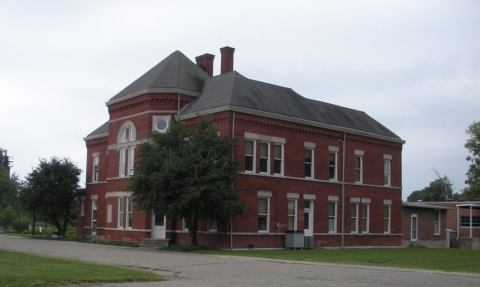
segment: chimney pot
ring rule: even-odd
[[[204,70],[211,76],[213,75],[213,69],[214,55],[206,53],[206,54],[201,55],[196,57],[195,59],[198,66],[202,68]]]
[[[235,49],[231,47],[227,46],[220,48],[221,56],[221,74],[233,71],[234,63],[234,53]]]

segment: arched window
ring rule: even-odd
[[[123,124],[121,128],[118,137],[119,149],[119,176],[122,177],[133,175],[134,171],[134,156],[136,141],[136,130],[134,124],[130,121],[128,121]]]
[[[133,123],[129,121],[126,121],[122,126],[119,134],[118,141],[119,143],[123,143],[133,141],[136,139],[136,131],[135,127]]]

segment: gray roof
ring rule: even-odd
[[[87,136],[85,139],[93,139],[108,134],[109,121],[107,121],[99,127],[89,134]]]
[[[155,89],[178,89],[200,93],[202,90],[205,79],[209,78],[210,75],[190,60],[181,51],[175,51],[132,83],[109,100],[109,102],[137,93]]]
[[[333,126],[341,127],[374,134],[396,139],[400,139],[397,135],[372,118],[364,112],[314,100],[303,97],[290,88],[283,87],[246,78],[236,71],[232,71],[221,75],[216,76],[207,80],[203,89],[201,96],[183,110],[181,115],[193,114],[201,112],[205,110],[226,106],[233,106],[251,109],[321,123]]]
[[[419,208],[428,209],[436,209],[447,210],[452,209],[452,208],[440,205],[431,204],[427,203],[419,202],[404,202],[402,203],[403,207]]]

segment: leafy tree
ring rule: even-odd
[[[9,206],[13,206],[18,193],[19,183],[17,178],[15,175],[10,178],[6,170],[0,165],[0,209],[3,209]]]
[[[480,122],[473,122],[466,131],[470,137],[465,144],[465,146],[470,152],[466,159],[470,164],[467,174],[467,179],[465,182],[468,186],[461,195],[462,200],[480,200]]]
[[[429,185],[421,190],[414,191],[408,196],[407,201],[411,202],[422,201],[428,202],[429,201],[445,201],[449,199],[455,199],[458,195],[453,193],[452,184],[449,178],[446,176],[441,177],[439,176],[436,180],[432,181]]]
[[[22,199],[26,206],[32,213],[33,218],[38,213],[45,216],[56,228],[59,236],[65,237],[67,227],[74,214],[74,210],[73,205],[81,171],[75,164],[68,159],[63,159],[53,158],[49,161],[45,160],[40,160],[39,166],[32,171],[27,177],[25,187],[22,191]]]
[[[140,148],[139,156],[135,168],[135,175],[130,177],[129,188],[133,193],[134,199],[140,208],[151,210],[171,218],[178,216],[185,218],[193,246],[198,246],[197,233],[199,219],[220,220],[228,221],[241,211],[242,206],[233,187],[232,182],[237,172],[237,164],[232,157],[234,142],[231,138],[220,137],[214,127],[213,122],[203,116],[195,126],[187,126],[180,122],[174,123],[170,129],[164,134],[154,133],[150,142],[143,144]]]

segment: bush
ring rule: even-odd
[[[13,220],[12,224],[12,228],[17,232],[20,233],[24,231],[26,229],[28,229],[30,222],[30,218],[25,216],[21,216]]]
[[[7,230],[11,228],[13,222],[17,216],[13,208],[9,207],[0,211],[0,226],[2,226]]]

